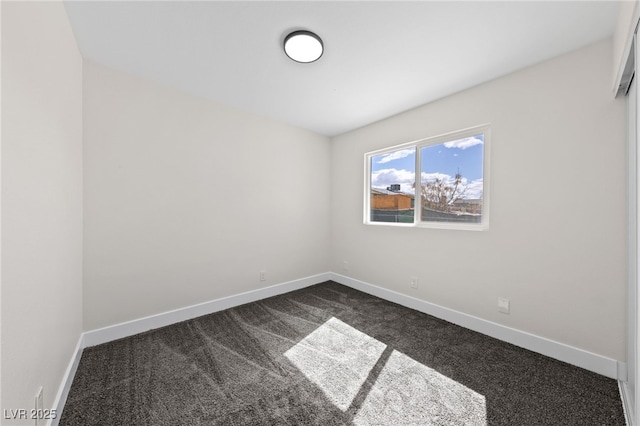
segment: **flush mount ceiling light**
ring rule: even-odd
[[[288,57],[297,62],[304,63],[309,63],[317,60],[323,55],[323,44],[321,39],[315,34],[309,31],[299,30],[291,33],[284,39],[284,50]]]

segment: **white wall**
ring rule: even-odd
[[[2,187],[2,410],[32,409],[38,386],[44,386],[44,407],[51,407],[64,373],[80,336],[82,316],[82,62],[62,2],[2,2],[2,156],[1,163]],[[4,420],[2,424],[34,424],[33,420],[18,422]]]
[[[626,213],[625,100],[613,98],[610,90],[612,46],[608,40],[332,139],[332,215],[331,270],[342,273],[342,260],[347,260],[351,277],[618,360],[625,361],[625,269]],[[485,123],[491,123],[491,221],[489,230],[483,232],[428,229],[412,229],[362,225],[364,152]],[[511,315],[497,313],[497,297],[511,299]],[[420,287],[416,290],[409,288],[409,276],[420,278]]]
[[[85,61],[84,76],[84,201],[85,217],[84,240],[84,329],[89,330],[328,271],[330,176],[330,143],[328,138],[195,97]],[[267,281],[259,282],[259,270],[267,270]]]
[[[182,93],[85,61],[84,68],[61,3],[2,3],[2,258],[2,409],[31,408],[38,385],[45,387],[45,406],[50,407],[82,328],[89,330],[332,270],[342,274],[342,260],[348,260],[352,277],[619,360],[625,359],[625,183],[624,100],[613,100],[610,89],[612,42],[603,42],[338,137],[333,140]],[[363,155],[367,151],[488,122],[492,123],[491,226],[486,232],[375,227],[362,225]],[[497,313],[496,298],[510,297],[513,311],[509,316]],[[420,289],[409,289],[409,276],[420,277]],[[269,280],[260,283],[258,272],[265,269]],[[83,204],[84,208],[84,266],[83,261]]]

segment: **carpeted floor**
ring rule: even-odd
[[[328,282],[94,347],[85,348],[60,421],[60,426],[110,425],[347,425],[625,425],[624,416],[616,381],[531,352],[332,282]]]

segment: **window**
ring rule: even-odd
[[[373,224],[480,230],[488,228],[488,161],[489,127],[485,125],[365,154],[366,176],[364,223]],[[416,169],[419,173],[416,179]]]

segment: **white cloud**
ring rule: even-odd
[[[465,196],[466,199],[479,199],[483,197],[483,179],[477,179],[468,184]]]
[[[371,187],[376,188],[384,189],[393,184],[401,184],[401,192],[410,193],[414,192],[413,185],[415,178],[415,174],[414,172],[402,169],[401,170],[395,169],[385,169],[377,171],[371,173]]]
[[[449,185],[453,185],[455,178],[447,174],[435,172],[436,173],[425,173],[421,173],[421,178],[423,183],[435,181],[437,179],[442,180],[445,184]],[[468,182],[467,178],[463,177],[461,183],[465,186]]]
[[[445,142],[443,145],[447,148],[456,148],[464,150],[479,144],[483,144],[483,140],[475,137],[469,137],[453,141]]]
[[[461,183],[465,188],[463,199],[477,199],[482,198],[483,190],[483,178],[469,182],[466,178],[463,177]],[[445,185],[454,185],[455,178],[447,174],[434,172],[436,173],[421,173],[421,180],[423,184],[434,181],[439,178]]]
[[[402,169],[384,169],[371,173],[371,184],[372,188],[385,189],[393,184],[401,184],[401,192],[410,194],[414,193],[413,185],[415,177],[414,172]],[[466,188],[463,199],[478,199],[482,198],[483,192],[483,178],[469,182],[467,178],[463,177],[461,183]],[[434,181],[438,179],[442,180],[447,185],[454,185],[455,177],[442,173],[426,173],[422,172],[420,177],[423,184]]]
[[[378,164],[384,164],[389,162],[395,160],[407,157],[415,154],[415,148],[407,148],[409,149],[404,149],[392,152],[387,154],[381,155],[379,160],[375,162]]]

